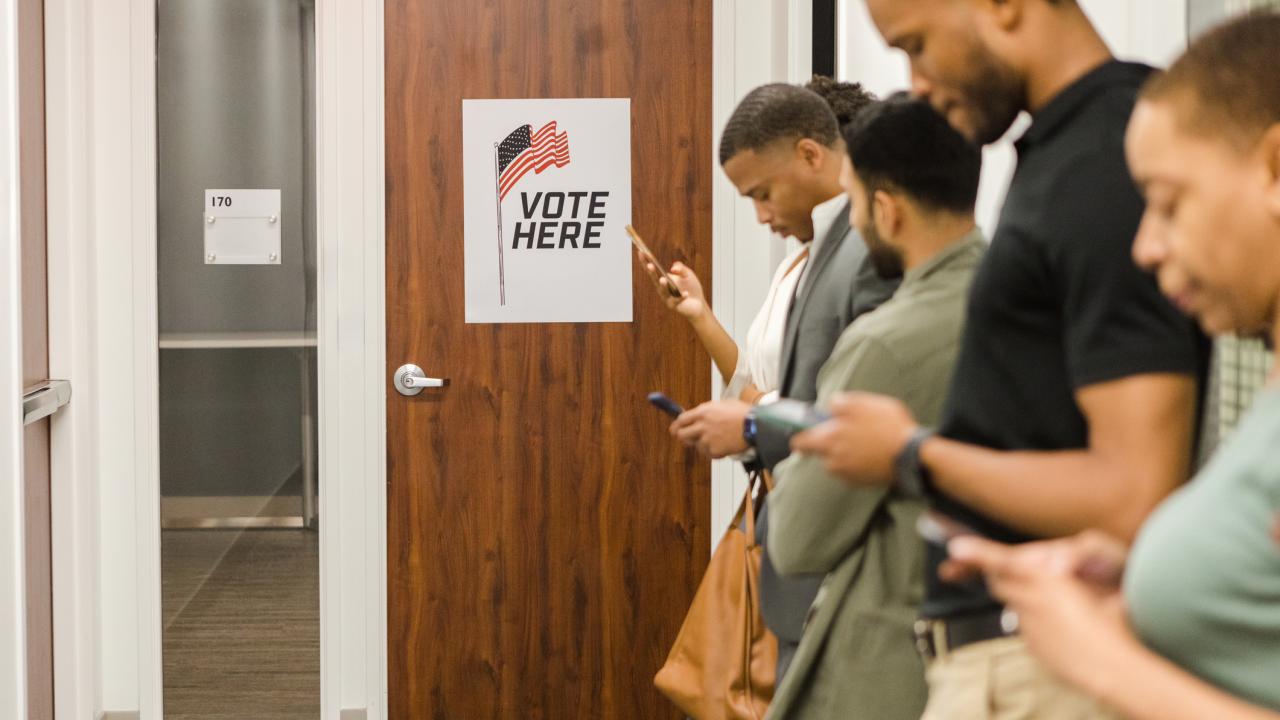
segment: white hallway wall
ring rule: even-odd
[[[810,3],[785,0],[717,0],[714,6],[713,153],[713,249],[712,306],[723,325],[739,344],[743,343],[750,323],[762,305],[775,267],[786,254],[786,245],[757,223],[751,203],[739,197],[721,170],[716,155],[722,128],[738,102],[752,89],[768,82],[803,82],[811,76],[812,17]],[[745,489],[747,478],[739,463],[727,459],[713,462],[711,537],[713,548],[730,522]],[[723,381],[713,367],[712,397],[718,397]]]

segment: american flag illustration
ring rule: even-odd
[[[510,133],[498,146],[499,199],[505,199],[506,194],[530,171],[539,174],[550,167],[565,167],[570,161],[567,132],[556,133],[556,121],[552,120],[534,133],[530,124],[522,125]]]
[[[500,304],[506,306],[505,292],[504,242],[502,228],[502,201],[510,190],[530,171],[539,174],[551,167],[566,167],[570,162],[567,132],[556,133],[556,120],[547,123],[534,133],[530,124],[525,124],[512,131],[499,143],[495,143],[495,185],[498,231]]]

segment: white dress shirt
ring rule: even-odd
[[[753,384],[764,395],[759,402],[776,400],[781,350],[788,310],[808,257],[809,247],[807,243],[788,255],[776,269],[766,300],[749,327],[744,345],[738,353],[737,366],[722,395],[722,399],[738,399],[748,384]]]
[[[780,363],[786,320],[793,298],[805,277],[810,258],[816,254],[846,205],[846,196],[842,193],[814,207],[811,214],[815,238],[786,256],[775,271],[766,300],[749,327],[744,346],[739,350],[737,366],[722,395],[722,399],[738,399],[747,385],[752,383],[763,394],[758,403],[772,402],[778,398]]]

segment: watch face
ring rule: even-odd
[[[756,441],[757,433],[756,417],[748,415],[744,420],[743,437],[748,444],[754,446]]]

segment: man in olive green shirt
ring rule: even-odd
[[[925,425],[937,420],[946,394],[962,330],[969,284],[987,246],[973,218],[981,160],[979,152],[922,102],[897,97],[869,107],[844,131],[849,154],[841,181],[851,199],[851,222],[860,232],[881,275],[904,274],[902,285],[891,299],[845,329],[818,377],[818,407],[840,392],[866,391],[900,398]],[[923,710],[927,692],[922,661],[916,651],[912,629],[922,594],[923,548],[914,524],[924,506],[922,498],[894,489],[854,489],[824,471],[820,458],[795,455],[776,467],[766,550],[780,574],[826,573],[824,584],[811,608],[795,658],[775,695],[768,718],[852,718],[917,720]]]

